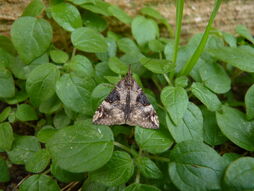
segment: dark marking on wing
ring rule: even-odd
[[[150,104],[147,98],[142,91],[141,91],[139,95],[137,96],[136,101],[136,102],[140,103],[144,106],[150,105]]]
[[[116,102],[114,101],[119,101],[120,100],[120,96],[118,91],[115,89],[106,97],[105,101],[111,103]]]

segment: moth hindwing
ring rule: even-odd
[[[127,124],[133,126],[140,126],[144,128],[156,129],[159,128],[159,121],[156,112],[153,107],[149,102],[142,90],[132,76],[130,70],[127,75],[123,79],[119,81],[117,85],[101,104],[98,108],[93,117],[93,124],[112,125],[116,125]]]

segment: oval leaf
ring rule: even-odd
[[[162,177],[162,173],[160,169],[158,167],[152,160],[147,157],[142,157],[138,158],[136,162],[137,162],[138,168],[139,168],[141,173],[144,177],[154,179],[158,179]]]
[[[36,113],[34,109],[34,108],[27,104],[20,104],[22,105],[18,105],[17,109],[16,114],[17,119],[21,121],[30,121],[37,120],[38,118]]]
[[[254,94],[254,85],[252,85],[247,91],[245,95],[245,104],[246,108],[247,118],[249,120],[254,118],[254,98],[253,100]]]
[[[126,183],[130,178],[133,174],[134,170],[134,164],[132,159],[128,153],[120,151],[115,151],[112,156],[112,157],[106,165],[99,169],[91,173],[90,172],[89,179],[90,177],[92,181],[95,181],[103,184],[107,186],[117,186]]]
[[[244,114],[243,113],[236,109],[231,108],[227,106],[223,106],[222,108],[222,112],[217,112],[216,115],[217,122],[220,128],[224,135],[234,143],[242,148],[243,148],[250,151],[254,151],[254,133],[253,135],[254,129],[254,122],[252,121],[247,121]]]
[[[183,141],[185,142],[178,143],[170,153],[170,158],[172,161],[169,165],[169,174],[173,183],[177,187],[181,190],[195,191],[200,190],[220,190],[220,182],[224,172],[227,163],[224,160],[216,151],[201,142],[195,141]]]
[[[15,93],[15,87],[13,78],[11,74],[8,70],[3,67],[0,67],[0,98],[4,98],[13,97]]]
[[[86,27],[81,27],[83,28],[76,29],[76,30],[72,32],[71,37],[72,45],[73,43],[74,47],[82,51],[87,52],[96,53],[103,52],[107,52],[108,47],[105,39],[101,34],[94,30],[90,28]]]
[[[141,149],[151,153],[161,153],[167,150],[172,146],[173,142],[172,138],[171,137],[167,132],[160,129],[156,130],[140,128],[141,127],[135,127],[135,139]]]
[[[113,136],[112,132],[108,127],[104,126],[99,126],[93,125],[89,122],[85,121],[87,122],[82,122],[82,125],[77,125],[63,128],[56,132],[53,136],[49,141],[47,145],[53,158],[61,168],[71,172],[81,172],[92,171],[97,169],[103,166],[111,157],[113,150]]]
[[[130,185],[123,191],[159,191],[161,190],[156,187],[151,185],[150,185],[135,183]]]
[[[175,124],[179,124],[184,115],[185,111],[186,112],[188,105],[188,97],[187,93],[184,88],[180,87],[167,87],[163,89],[161,93],[161,100],[167,111],[170,115],[171,118]]]
[[[14,140],[13,132],[12,127],[9,123],[5,122],[6,123],[0,123],[0,149],[6,151],[11,149],[13,140]]]
[[[12,26],[11,31],[11,33],[12,41],[21,59],[27,64],[34,60],[36,58],[42,55],[48,48],[51,42],[52,38],[52,29],[50,25],[46,20],[33,17],[25,16],[27,17],[21,17],[16,20]]]
[[[126,74],[128,71],[128,66],[121,61],[121,60],[116,57],[111,57],[108,62],[108,65],[110,69],[114,72],[118,74]]]

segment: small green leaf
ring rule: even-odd
[[[134,166],[133,161],[129,154],[125,152],[119,151],[115,151],[112,156],[112,157],[105,166],[89,174],[89,179],[90,177],[92,181],[95,181],[103,184],[107,186],[117,186],[126,183],[130,178],[133,174],[134,170]]]
[[[169,165],[169,174],[172,181],[176,187],[180,190],[196,191],[199,190],[220,190],[220,182],[227,164],[225,160],[214,150],[210,147],[198,141],[183,141],[185,142],[178,143],[173,149],[170,154],[170,158],[172,161]]]
[[[11,74],[8,70],[3,67],[0,66],[0,98],[4,98],[13,97],[15,93],[15,87],[13,78]]]
[[[1,122],[5,121],[8,117],[12,110],[11,107],[6,107],[0,114],[0,122]]]
[[[235,37],[231,34],[229,33],[223,32],[222,35],[223,33],[223,37],[226,43],[231,47],[237,47],[237,41]]]
[[[60,3],[51,7],[51,13],[54,20],[62,27],[66,30],[70,32],[71,32],[80,27],[82,27],[82,20],[79,12],[77,8],[74,6],[68,3]]]
[[[240,147],[245,149],[249,151],[254,151],[254,141],[253,143],[254,136],[253,131],[254,133],[254,121],[247,121],[244,114],[238,110],[236,109],[231,108],[227,106],[223,106],[222,108],[222,112],[217,112],[216,115],[217,122],[222,132],[227,138]]]
[[[35,17],[40,15],[45,7],[44,2],[43,4],[42,0],[32,0],[24,10],[22,16],[31,16]]]
[[[250,72],[254,72],[254,60],[253,62],[254,53],[253,48],[249,47],[248,48],[244,48],[244,46],[240,47],[224,47],[215,49],[211,49],[210,48],[209,53],[216,58],[225,62],[232,65],[233,66],[238,68],[243,71]]]
[[[72,32],[71,37],[72,45],[73,43],[74,47],[81,51],[94,53],[103,52],[107,52],[108,47],[105,39],[101,34],[94,30],[90,28],[86,27],[81,27],[83,28],[76,29],[76,30]]]
[[[138,16],[133,19],[131,26],[132,33],[139,45],[143,45],[150,41],[155,39],[158,36],[159,32],[158,26],[156,22],[154,20],[145,18],[146,17],[140,16]]]
[[[154,186],[150,185],[135,183],[130,185],[123,191],[161,191],[161,190]]]
[[[248,191],[254,190],[254,175],[253,177],[254,171],[254,158],[250,157],[242,157],[237,160],[236,160],[231,163],[230,164],[226,170],[223,181],[223,188],[227,190],[233,191],[237,191],[250,190]]]
[[[36,106],[37,106],[43,101],[44,101],[48,99],[55,94],[55,89],[56,81],[58,80],[60,76],[60,72],[56,66],[48,63],[49,64],[44,64],[40,65],[33,70],[32,71],[28,76],[26,83],[26,89],[30,98],[32,103]]]
[[[222,133],[219,128],[217,124],[216,117],[215,113],[210,111],[203,107],[202,110],[202,112],[204,120],[204,126],[203,130],[204,140],[206,143],[211,145],[214,146],[222,144],[227,140],[225,136]]]
[[[101,104],[103,100],[107,97],[112,90],[113,86],[112,88],[111,84],[102,83],[100,84],[94,88],[94,89],[91,95],[93,108],[95,111],[99,105],[100,104]]]
[[[67,183],[74,181],[79,181],[83,179],[84,179],[84,173],[73,173],[62,169],[54,162],[53,162],[50,169],[53,176],[57,179],[62,182]]]
[[[49,114],[51,114],[55,112],[61,108],[62,107],[62,103],[61,102],[55,93],[53,96],[44,101],[42,101],[39,107],[39,111],[42,113]]]
[[[46,20],[33,17],[25,16],[27,17],[21,17],[16,20],[12,26],[11,31],[11,33],[12,41],[20,57],[24,62],[26,64],[30,63],[32,61],[43,54],[48,48],[51,42],[52,38],[52,29],[50,25]]]
[[[108,62],[108,65],[110,69],[114,72],[118,74],[126,74],[128,71],[128,66],[121,61],[121,60],[116,57],[111,57]]]
[[[111,157],[113,152],[113,136],[112,132],[108,127],[104,126],[100,126],[92,125],[91,122],[83,121],[78,125],[62,128],[57,131],[47,144],[52,157],[61,168],[68,171],[73,172],[83,172],[96,170],[106,164]]]
[[[57,133],[57,130],[53,127],[49,125],[43,127],[38,131],[37,135],[36,135],[40,142],[45,143],[47,143],[49,139],[53,136],[56,131]]]
[[[93,112],[91,105],[90,96],[91,96],[91,92],[95,85],[94,81],[81,78],[77,77],[73,73],[69,74],[64,74],[58,81],[56,85],[56,92],[61,101],[66,105],[64,106],[66,106],[74,111],[79,112],[86,114],[92,114]]]
[[[12,150],[8,152],[7,153],[9,158],[13,164],[25,164],[33,155],[35,153],[40,150],[40,145],[36,137],[32,136],[17,136],[14,141],[13,144]]]
[[[243,25],[237,25],[235,29],[236,32],[240,35],[248,40],[253,44],[254,44],[254,39],[251,33],[247,27]]]
[[[0,159],[0,173],[1,171],[0,176],[0,183],[7,182],[9,182],[10,178],[10,175],[7,164],[6,165],[5,159],[4,161],[1,157]]]
[[[188,107],[182,119],[181,120],[178,124],[179,125],[174,125],[174,124],[168,116],[166,118],[167,126],[172,136],[177,143],[184,141],[189,140],[203,141],[203,119],[202,114],[199,108],[194,104],[190,102],[189,101]]]
[[[159,153],[165,152],[167,150],[172,146],[173,142],[172,138],[171,137],[168,132],[161,130],[163,129],[154,130],[150,129],[146,129],[138,127],[135,127],[135,139],[137,143],[140,147],[143,150],[154,154]]]
[[[47,150],[45,149],[41,149],[32,155],[31,158],[28,159],[25,164],[25,167],[28,172],[38,173],[43,171],[48,165],[50,161],[50,156]]]
[[[229,91],[231,87],[231,81],[229,77],[224,69],[221,65],[214,63],[205,63],[199,68],[199,72],[202,80],[205,86],[214,92],[220,94],[225,93]]]
[[[203,84],[196,82],[198,83],[193,83],[191,87],[191,90],[195,97],[197,97],[208,109],[208,110],[212,111],[216,111],[221,108],[221,103],[217,96],[208,89],[207,88],[203,86]]]
[[[136,161],[141,173],[144,177],[154,179],[158,179],[162,178],[162,173],[155,163],[150,159],[146,157],[141,157],[136,160],[138,161]]]
[[[6,151],[11,149],[13,141],[14,140],[12,127],[9,123],[5,122],[6,123],[0,123],[0,149]]]
[[[130,24],[132,20],[130,16],[120,8],[119,7],[115,5],[112,5],[108,7],[108,11],[115,17],[122,22],[126,24]]]
[[[55,127],[59,129],[60,128],[62,128],[68,126],[70,124],[71,120],[65,113],[63,110],[57,113],[56,114],[53,119],[53,123]]]
[[[245,104],[246,108],[247,118],[249,120],[254,118],[254,99],[253,101],[254,93],[254,85],[252,85],[247,91],[245,95]]]
[[[0,35],[0,49],[2,49],[5,51],[1,51],[1,53],[6,54],[6,52],[12,54],[12,55],[16,55],[16,51],[11,40],[6,36],[2,35]],[[2,61],[1,59],[1,61],[0,64]]]
[[[183,87],[183,88],[187,86],[188,86],[188,78],[185,76],[180,76],[176,78],[175,81],[175,86]]]
[[[58,63],[65,63],[69,58],[68,54],[65,52],[61,50],[51,50],[50,52],[50,56],[53,61],[53,62]]]
[[[99,32],[101,32],[105,30],[107,28],[108,24],[106,20],[100,15],[96,14],[92,12],[86,12],[84,16],[83,17],[83,21],[86,26],[95,30]]]
[[[121,51],[125,53],[128,53],[134,51],[132,52],[137,52],[141,51],[139,49],[133,40],[128,38],[122,38],[118,40],[117,43],[118,46]]]
[[[171,87],[167,86],[169,87],[164,88],[161,93],[161,100],[166,109],[174,123],[176,124],[180,123],[180,122],[183,117],[185,112],[186,112],[188,105],[188,96],[186,90],[181,87]]]
[[[41,190],[46,191],[60,191],[60,187],[58,185],[55,180],[54,180],[49,176],[43,174],[39,174],[37,175],[33,175],[26,179],[25,180],[20,186],[19,191],[37,191]]]
[[[80,6],[81,7],[95,13],[100,14],[106,16],[111,16],[111,14],[108,10],[108,9],[111,5],[108,3],[102,0],[92,0],[92,1],[84,3],[79,2]],[[77,1],[79,0],[75,0]]]
[[[154,59],[146,57],[142,57],[140,60],[141,64],[146,68],[154,73],[159,74],[163,74],[173,71],[175,67],[176,66],[172,64],[169,60],[159,59]]]
[[[154,51],[155,52],[163,52],[164,48],[164,44],[162,44],[162,42],[158,40],[153,40],[149,41],[148,45],[150,50]]]
[[[25,101],[28,97],[27,93],[23,90],[24,91],[20,91],[16,92],[14,97],[6,98],[5,101],[6,103],[10,104],[10,105],[19,103]]]
[[[22,105],[18,105],[17,109],[16,114],[17,119],[21,121],[30,121],[37,120],[38,118],[36,113],[34,109],[34,108],[27,104],[20,104]]]
[[[89,59],[88,60],[85,56],[79,55],[75,55],[77,56],[72,57],[71,61],[68,63],[68,67],[70,68],[72,72],[74,72],[77,76],[85,78],[93,78],[94,76],[94,69],[92,65],[92,64]]]

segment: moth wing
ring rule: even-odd
[[[131,106],[131,111],[128,118],[126,122],[128,125],[135,126],[140,126],[144,128],[153,129],[158,129],[159,127],[159,121],[156,112],[153,107],[150,103],[140,87],[136,84],[136,88],[133,88],[130,93],[131,97],[130,108]]]
[[[125,104],[122,100],[122,95],[120,95],[119,90],[120,92],[119,87],[116,86],[113,90],[106,98],[101,104],[96,111],[93,117],[93,122],[94,124],[109,125],[118,125],[125,124],[124,113]]]

